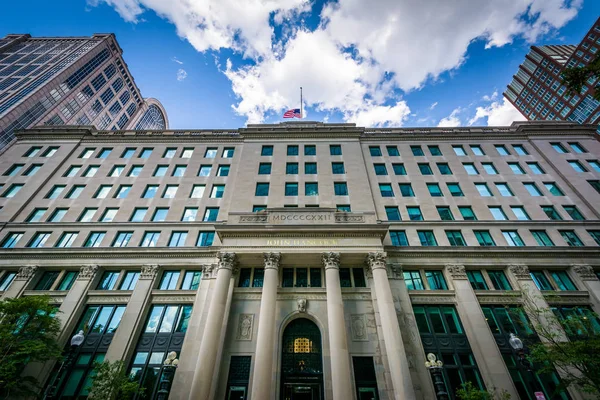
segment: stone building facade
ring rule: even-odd
[[[0,293],[2,298],[49,294],[59,309],[63,344],[81,328],[87,337],[58,389],[64,400],[85,396],[92,361],[124,359],[132,376],[155,394],[166,354],[175,350],[180,361],[171,390],[170,399],[434,399],[432,379],[424,364],[428,352],[444,361],[444,379],[451,397],[461,382],[507,390],[514,398],[533,398],[534,382],[517,361],[506,339],[514,332],[526,342],[535,339],[526,316],[515,307],[528,298],[542,308],[552,308],[557,318],[600,311],[600,146],[593,126],[559,122],[525,122],[506,127],[368,129],[349,124],[327,124],[305,121],[227,130],[149,131],[100,131],[84,127],[43,127],[17,132],[17,140],[0,158]],[[583,398],[575,391],[551,397],[559,378],[557,374],[538,379],[548,398]],[[46,382],[57,369],[50,364],[27,370]]]

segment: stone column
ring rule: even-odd
[[[113,361],[122,360],[127,358],[128,352],[133,350],[135,346],[134,340],[137,338],[139,330],[143,328],[143,324],[147,309],[150,307],[150,298],[155,279],[159,270],[159,265],[143,265],[141,271],[140,276],[130,297],[118,328],[114,335],[105,357],[106,360]]]
[[[590,298],[594,306],[596,313],[600,313],[600,281],[591,266],[587,264],[572,264],[571,269],[574,273],[579,279],[584,286],[585,289],[589,292]]]
[[[506,390],[514,399],[519,397],[506,365],[484,315],[476,295],[467,277],[464,266],[459,264],[447,264],[446,269],[453,282],[458,312],[474,355],[487,387],[496,387],[499,391]]]
[[[216,362],[217,355],[220,351],[220,342],[221,328],[223,324],[223,316],[228,314],[226,307],[229,302],[230,282],[236,259],[235,253],[218,253],[219,259],[215,289],[211,298],[206,322],[196,366],[196,370],[189,396],[189,400],[204,399],[209,399],[211,394],[212,379],[215,371]]]
[[[258,321],[257,340],[252,384],[251,399],[270,399],[275,388],[274,384],[273,367],[273,357],[276,348],[275,331],[275,322],[276,304],[278,280],[278,271],[280,259],[280,253],[264,253],[264,278],[259,316]]]
[[[377,297],[377,305],[379,310],[390,374],[394,395],[394,399],[401,400],[408,399],[416,399],[408,362],[401,334],[395,306],[387,274],[386,259],[386,253],[369,253],[367,256],[367,263],[371,271]]]
[[[344,311],[339,274],[339,262],[340,254],[335,252],[327,252],[322,254],[322,261],[325,269],[326,277],[327,308],[332,380],[333,398],[337,400],[345,400],[354,399],[353,388],[351,380],[351,375],[349,354],[347,340],[346,326],[344,316]]]
[[[2,299],[9,298],[16,298],[20,296],[23,292],[37,271],[39,266],[33,265],[26,266],[20,267],[18,272],[13,281],[6,291],[5,290],[2,296]]]

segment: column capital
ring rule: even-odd
[[[381,269],[386,269],[387,254],[384,252],[370,252],[367,254],[366,261],[368,266],[370,270]]]
[[[508,266],[508,270],[514,275],[517,280],[530,280],[531,278],[529,269],[527,265],[521,264],[509,264]]]
[[[232,252],[219,252],[218,255],[219,262],[218,265],[218,270],[223,269],[228,269],[234,271],[236,266],[236,253]]]
[[[453,280],[466,280],[467,276],[466,271],[464,265],[460,264],[446,264],[445,267],[448,272]]]
[[[40,267],[36,265],[27,265],[29,266],[24,266],[20,267],[18,272],[15,278],[15,280],[19,281],[27,281],[31,279],[38,269]]]
[[[598,281],[598,278],[595,273],[592,266],[588,264],[571,264],[571,267],[574,272],[578,275],[581,280],[586,281]]]
[[[340,253],[336,252],[325,252],[323,253],[322,254],[322,262],[326,270],[330,268],[340,269],[339,268]]]
[[[264,254],[263,252],[264,262],[264,266],[265,270],[269,269],[273,269],[278,270],[281,257],[281,253],[277,252],[265,252]]]
[[[85,265],[80,268],[80,271],[77,277],[77,280],[92,280],[100,269],[100,265]]]
[[[147,265],[143,265],[141,269],[140,279],[146,279],[148,280],[153,279],[157,276],[159,269],[159,265],[155,264],[149,264]]]

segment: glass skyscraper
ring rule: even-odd
[[[142,129],[168,129],[168,120],[164,109],[157,99],[144,99],[122,57],[122,51],[113,34],[96,34],[91,37],[52,37],[32,38],[29,34],[8,35],[0,40],[0,149],[14,140],[14,131],[38,125],[92,125],[101,130]]]

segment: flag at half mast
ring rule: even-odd
[[[300,109],[291,109],[289,110],[288,110],[284,113],[283,118],[302,118],[302,114]]]

